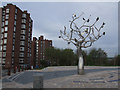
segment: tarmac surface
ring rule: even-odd
[[[6,76],[2,78],[2,88],[33,88],[33,75],[38,74],[42,74],[43,76],[44,81],[43,82],[44,88],[118,88],[118,81],[120,84],[120,78],[118,78],[118,75],[120,75],[120,72],[117,71],[120,70],[120,68],[116,67],[109,67],[91,66],[85,66],[85,74],[83,75],[78,75],[77,72],[77,67],[75,66],[57,66],[55,67],[48,67],[41,70],[30,70],[14,74],[10,76]]]

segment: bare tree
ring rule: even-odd
[[[64,30],[62,30],[64,31],[60,30],[60,34],[59,38],[61,38],[66,41],[68,42],[68,44],[72,43],[76,46],[78,55],[79,56],[78,69],[78,74],[84,74],[84,65],[82,53],[82,48],[87,48],[91,46],[92,46],[92,44],[96,41],[103,35],[105,35],[105,32],[104,32],[101,34],[100,32],[103,27],[104,27],[105,23],[103,22],[101,26],[98,29],[96,25],[96,24],[99,20],[99,18],[98,16],[94,22],[91,25],[90,20],[91,14],[88,19],[82,18],[81,22],[82,20],[83,22],[82,21],[82,25],[78,26],[76,22],[76,21],[80,19],[80,17],[85,13],[83,13],[79,16],[75,16],[77,15],[73,14],[72,19],[73,20],[68,22],[70,22],[70,31],[68,32],[65,31],[67,30],[66,26],[64,26]]]

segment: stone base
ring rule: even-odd
[[[79,69],[78,71],[78,75],[84,75],[85,73],[84,74],[84,69]]]

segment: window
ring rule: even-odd
[[[5,10],[3,10],[3,15],[5,15]]]
[[[19,63],[24,63],[24,59],[19,59]]]
[[[20,55],[20,57],[24,57],[24,53],[20,53],[19,57]]]
[[[5,58],[2,59],[2,64],[5,64]]]
[[[3,52],[3,57],[6,57],[6,52]]]
[[[28,47],[28,51],[29,53],[29,49]]]
[[[14,25],[16,25],[16,21],[14,21]]]
[[[4,38],[7,38],[7,33],[4,33]]]
[[[36,52],[36,56],[38,57],[38,52]]]
[[[1,34],[1,39],[3,39],[3,34]]]
[[[3,23],[5,20],[3,17],[2,19]]]
[[[29,28],[31,25],[31,23],[29,23]]]
[[[5,31],[8,31],[8,27],[5,27]]]
[[[35,45],[38,46],[38,44]]]
[[[0,52],[2,52],[2,48],[1,47],[3,46],[0,46]]]
[[[35,42],[38,44],[38,41]]]
[[[17,14],[17,9],[15,9],[15,13]]]
[[[21,40],[25,40],[25,36],[21,36],[20,38]]]
[[[26,18],[26,14],[25,13],[21,15],[23,16],[21,17]]]
[[[41,44],[41,48],[43,46],[42,42]]]
[[[15,37],[15,33],[13,33],[13,37]]]
[[[14,61],[14,58],[12,58],[12,61]]]
[[[14,58],[12,58],[12,64],[14,64]]]
[[[20,45],[24,45],[24,41],[20,41]]]
[[[14,27],[14,32],[16,32],[16,27]]]
[[[38,52],[38,49],[36,49],[36,52]]]
[[[31,28],[29,28],[29,33],[31,30]]]
[[[45,41],[43,41],[43,44],[45,44]]]
[[[6,50],[6,45],[4,45],[3,48],[3,50]]]
[[[28,38],[28,43],[30,40],[30,38]]]
[[[8,21],[5,21],[5,25],[8,25]]]
[[[31,52],[31,47],[29,51]]]
[[[4,22],[2,22],[2,27],[4,27]]]
[[[14,45],[12,49],[14,52]]]
[[[38,47],[35,48],[38,49]]]
[[[4,44],[7,44],[7,39],[4,39]]]
[[[5,16],[2,16],[3,19],[5,19]]]
[[[32,41],[31,40],[31,36],[30,39],[30,45]]]
[[[21,34],[25,34],[25,30],[21,30]]]
[[[14,57],[14,52],[12,52],[12,57]]]
[[[15,13],[15,21],[17,19],[17,15]]]
[[[29,58],[29,53],[27,55]]]
[[[2,63],[1,58],[0,56],[0,65]]]
[[[2,16],[2,20],[4,23],[5,19],[4,16]]]
[[[31,22],[31,18],[30,17],[29,22]]]
[[[0,46],[0,51],[2,51],[2,46]]]
[[[30,33],[28,33],[29,38],[30,37]]]
[[[22,19],[22,23],[26,23],[26,19]]]
[[[9,14],[6,14],[6,19],[9,19]]]
[[[20,51],[24,51],[24,47],[20,47]]]
[[[6,13],[9,13],[9,8],[7,8],[6,11]]]
[[[1,44],[0,45],[4,44],[3,43],[3,40],[1,40]]]
[[[22,24],[21,28],[25,28],[25,24]]]
[[[15,44],[15,39],[13,39],[13,44]]]
[[[41,45],[43,42],[44,41],[41,41]]]
[[[29,48],[31,49],[31,43]]]
[[[24,61],[24,59],[22,58],[20,58],[19,61]]]
[[[4,28],[1,28],[1,32],[3,33],[4,32]]]
[[[29,48],[29,44],[28,42],[28,46]]]

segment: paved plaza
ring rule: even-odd
[[[8,76],[3,77],[2,83],[2,87],[5,88],[33,88],[33,75],[38,74],[42,74],[44,79],[43,85],[44,83],[44,88],[118,88],[118,82],[120,82],[120,79],[118,79],[118,74],[120,74],[118,71],[118,67],[109,67],[91,66],[85,66],[85,75],[77,75],[77,67],[75,66],[59,66],[55,67],[48,67],[41,70],[30,70],[18,73],[16,75]]]

